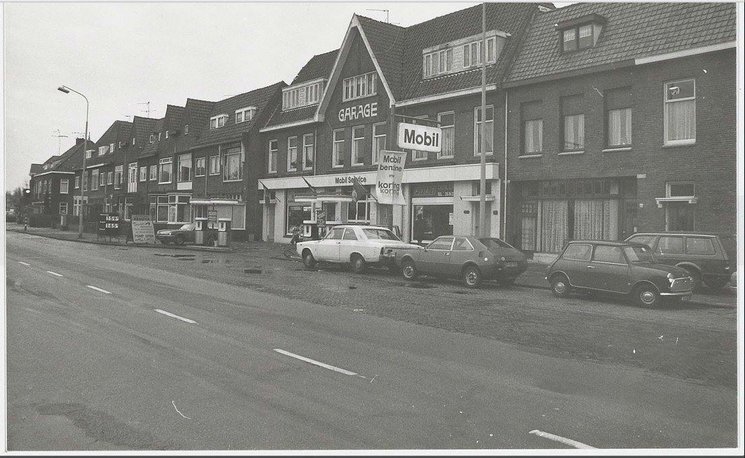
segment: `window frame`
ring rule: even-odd
[[[149,167],[147,166],[140,166],[139,169],[139,182],[147,182],[148,176]]]
[[[116,165],[114,171],[114,189],[121,189],[123,174],[123,165]]]
[[[346,153],[345,149],[346,135],[346,129],[343,128],[339,129],[334,129],[332,132],[332,168],[343,168],[345,164],[345,157],[344,157]],[[339,133],[343,136],[340,140],[336,138]]]
[[[486,105],[486,113],[482,122],[483,123],[491,123],[492,129],[491,138],[492,142],[492,151],[486,151],[485,156],[493,156],[495,147],[494,143],[495,129],[495,122],[496,112],[493,104],[491,105]],[[480,155],[480,145],[478,131],[479,122],[477,113],[481,110],[481,106],[475,106],[473,112],[473,132],[474,137],[473,141],[474,153],[473,155],[477,157]],[[492,111],[492,117],[491,122],[485,118],[487,117],[490,107]]]
[[[572,53],[584,50],[595,46],[595,33],[596,24],[591,22],[589,23],[578,24],[574,26],[561,29],[559,38],[561,50],[562,53]],[[580,46],[581,42],[581,38],[580,33],[581,29],[585,28],[590,27],[590,35],[586,35],[590,37],[590,43],[586,45]],[[570,40],[565,40],[565,34],[570,31],[574,32],[574,37]],[[573,43],[574,49],[566,49],[566,43]]]
[[[269,141],[268,146],[269,147],[267,165],[268,169],[268,173],[277,173],[278,155],[278,139],[273,139]]]
[[[157,181],[159,177],[158,170],[158,164],[153,164],[149,166],[149,181]]]
[[[287,153],[286,157],[287,161],[287,172],[294,172],[298,171],[298,136],[291,136],[287,138]],[[294,140],[294,147],[290,145]],[[294,161],[292,159],[294,154]],[[296,164],[293,166],[292,164]]]
[[[441,152],[437,154],[437,159],[450,159],[454,158],[455,148],[455,126],[456,116],[454,110],[449,110],[451,111],[446,111],[437,113],[437,120],[441,129],[446,128],[452,128],[452,151],[449,155],[444,154],[445,136],[442,132],[442,147]],[[442,125],[442,117],[445,115],[452,115],[453,120],[452,125]]]
[[[524,156],[540,154],[543,154],[543,145],[544,141],[543,136],[543,118],[538,118],[534,119],[527,119],[523,120],[523,124],[522,128],[523,132],[522,139],[522,148],[521,155]],[[528,151],[528,123],[537,123],[538,129],[538,150]]]
[[[59,185],[60,189],[59,194],[65,194],[65,195],[69,194],[69,179],[63,178],[62,178]]]
[[[371,164],[378,164],[380,157],[379,157],[381,152],[386,150],[387,146],[387,122],[381,122],[377,123],[374,123],[372,129],[371,159]],[[383,138],[383,148],[376,150],[377,146],[377,140]],[[377,134],[378,128],[382,128],[382,134],[378,133]]]
[[[221,173],[220,158],[220,154],[215,155],[210,155],[209,158],[209,164],[208,162],[209,167],[208,172],[209,176],[219,176]]]
[[[210,118],[210,130],[218,129],[223,127],[226,125],[228,118],[228,114],[222,114],[211,117]]]
[[[173,182],[173,156],[165,158],[161,158],[159,161],[159,169],[158,184],[169,184]],[[163,181],[163,175],[165,170],[164,166],[168,165],[168,181]]]
[[[360,125],[351,127],[351,166],[365,166],[364,159],[365,135],[365,125]],[[359,131],[363,132],[361,137],[356,137],[355,134]],[[357,161],[356,159],[362,159],[361,161]]]
[[[204,156],[200,156],[195,159],[194,164],[195,162],[194,171],[194,177],[202,177],[206,176],[206,157]],[[201,174],[200,171],[200,167],[201,169]],[[201,167],[200,165],[201,162]]]
[[[313,133],[303,134],[302,155],[302,170],[312,170],[314,166],[315,162],[315,136]],[[310,144],[305,140],[310,139]]]
[[[237,182],[243,180],[243,165],[242,156],[243,154],[242,145],[236,149],[235,147],[231,148],[221,151],[222,161],[221,160],[222,170],[222,182]],[[229,162],[227,161],[234,156],[238,156],[238,167],[237,171],[238,177],[236,178],[226,178],[226,175],[230,170],[228,166]]]
[[[255,115],[256,111],[256,107],[252,106],[241,108],[242,109],[235,110],[235,124],[238,124],[251,121]]]
[[[345,102],[369,97],[377,95],[378,79],[376,70],[362,74],[349,77],[343,79],[342,88],[342,101]]]
[[[68,202],[66,201],[61,201],[60,203],[59,201],[58,213],[62,215],[67,215],[69,210]],[[64,212],[63,209],[63,205],[64,207]]]
[[[190,153],[179,154],[177,160],[177,166],[176,181],[180,183],[185,183],[192,182],[193,174],[192,170],[193,170],[192,154]],[[188,169],[188,175],[187,179],[182,179],[182,168]]]
[[[697,129],[697,118],[696,113],[697,109],[696,98],[696,78],[685,78],[664,82],[663,85],[663,146],[679,146],[692,145],[696,143]],[[672,103],[693,102],[693,138],[686,139],[672,140],[668,140],[669,130],[669,119],[668,108]],[[688,82],[693,81],[693,96],[681,99],[668,100],[668,86],[677,83]]]

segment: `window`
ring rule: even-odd
[[[479,40],[468,43],[463,46],[463,64],[465,68],[481,65],[483,57],[482,40]],[[501,39],[497,43],[497,37],[493,36],[494,37],[487,37],[486,43],[487,47],[487,64],[496,62],[497,56],[503,46],[505,40]]]
[[[91,159],[92,155],[92,154],[94,150],[86,150],[85,155],[86,159]]]
[[[562,31],[562,48],[564,52],[570,52],[585,49],[593,46],[595,42],[594,38],[595,34],[595,24],[585,24],[567,29]]]
[[[606,145],[610,148],[617,148],[630,147],[632,143],[632,110],[631,106],[633,99],[630,87],[605,91],[604,98],[606,113]]]
[[[167,129],[165,132],[165,138],[168,139],[169,137],[169,132]]]
[[[128,164],[128,181],[127,192],[137,192],[137,163],[133,162]]]
[[[381,152],[386,149],[386,133],[387,123],[378,123],[373,125],[372,155],[372,164],[377,164],[379,160]]]
[[[485,131],[486,135],[486,154],[493,154],[494,132],[494,106],[486,106],[486,127]],[[481,154],[481,137],[483,125],[481,113],[481,107],[476,107],[474,110],[474,121],[475,125],[474,130],[474,149],[475,155]]]
[[[119,166],[115,166],[114,187],[114,189],[120,189],[121,187],[122,180],[123,174],[123,165],[117,165]]]
[[[667,187],[666,192],[667,197],[695,197],[695,184],[691,182],[674,182],[672,183],[667,183]]]
[[[66,215],[68,212],[68,203],[66,202],[60,202],[59,205],[59,214],[64,215]]]
[[[664,145],[672,145],[691,144],[695,143],[696,135],[696,105],[695,80],[691,79],[671,82],[665,84],[664,123]]]
[[[136,144],[136,137],[133,137],[132,140],[132,145],[135,146]]]
[[[542,128],[543,126],[542,119],[524,121],[524,154],[538,154],[542,153],[542,146],[543,142],[542,135]]]
[[[146,182],[148,178],[148,167],[146,166],[140,166],[139,171],[139,181],[142,182]]]
[[[151,144],[155,142],[156,137],[154,133],[151,134],[149,139]]]
[[[377,94],[377,75],[374,71],[366,74],[354,76],[343,80],[343,101],[347,101],[372,96]]]
[[[443,250],[447,251],[451,250],[452,244],[455,238],[451,236],[447,236],[445,237],[441,237],[432,242],[426,249],[439,250]]]
[[[228,114],[223,114],[221,115],[215,116],[210,118],[210,129],[215,129],[220,128],[224,126],[228,118]]]
[[[352,138],[351,149],[352,147],[351,155],[352,153],[351,161],[352,165],[364,165],[365,157],[364,146],[365,130],[365,126],[356,126],[352,128]]]
[[[582,151],[584,148],[584,116],[582,103],[583,99],[581,95],[561,97],[561,111],[563,119],[563,128],[562,132],[563,142],[562,148],[564,152]]]
[[[696,255],[711,255],[715,254],[715,249],[712,240],[713,239],[701,237],[686,237],[686,253]]]
[[[73,199],[73,214],[74,216],[78,216],[80,215],[81,207],[81,196],[74,196]],[[87,203],[88,199],[86,195],[83,201],[83,202]]]
[[[98,155],[101,156],[106,155],[109,150],[109,145],[103,145],[98,148]]]
[[[189,126],[187,123],[184,127],[184,135],[188,135],[189,133]]]
[[[364,224],[370,222],[370,206],[369,202],[365,201],[358,201],[356,202],[349,202],[347,208],[347,221],[350,223],[357,223]]]
[[[100,187],[104,187],[106,184],[106,173],[105,171],[101,171],[99,175],[99,185]]]
[[[114,173],[113,171],[109,171],[108,173],[107,171],[107,184],[109,185],[113,185],[113,177]]]
[[[598,245],[595,248],[593,256],[593,261],[610,263],[623,264],[627,264],[621,248],[617,246]]]
[[[683,237],[675,236],[662,236],[659,241],[655,253],[660,255],[667,254],[683,254]]]
[[[248,107],[235,111],[235,122],[236,124],[250,121],[254,116],[256,111],[256,107]]]
[[[167,183],[172,183],[172,157],[167,157],[169,158],[164,158],[159,160],[160,169],[159,182],[160,184]]]
[[[169,222],[169,205],[168,196],[163,195],[159,196],[150,195],[150,215],[152,220],[159,222]]]
[[[440,123],[440,127],[442,131],[441,150],[438,154],[438,158],[452,158],[454,155],[454,135],[455,113],[453,112],[438,113],[438,122]]]
[[[287,146],[287,171],[296,171],[298,168],[298,141],[296,136],[288,137]]]
[[[190,182],[192,178],[191,174],[192,168],[192,157],[191,153],[186,153],[188,154],[183,154],[178,157],[178,176],[177,178],[179,182]]]
[[[91,171],[91,190],[94,191],[98,190],[99,184],[99,176],[100,172],[99,169],[95,169]]]
[[[195,165],[195,177],[201,177],[205,176],[206,172],[206,168],[205,164],[206,162],[205,157],[198,157],[200,158],[196,158]]]
[[[80,176],[75,176],[74,189],[79,189],[80,187]]]
[[[312,168],[314,164],[314,134],[304,134],[303,137],[303,169],[307,170]]]
[[[562,259],[582,261],[589,261],[591,257],[592,250],[592,246],[588,244],[570,244],[567,248],[562,256]]]
[[[268,170],[269,173],[277,173],[278,149],[278,140],[274,140],[270,140],[269,145]]]
[[[241,157],[242,153],[240,145],[226,148],[223,157],[223,181],[236,181],[242,179],[242,164]]]
[[[311,220],[311,211],[312,207],[308,205],[292,203],[287,203],[287,217],[285,229],[285,233],[290,236],[291,232],[291,228],[296,226],[298,227],[302,227],[303,221],[307,221]]]
[[[453,68],[453,49],[451,48],[441,50],[428,53],[424,55],[424,61],[423,74],[425,78],[451,72]]]
[[[83,172],[82,177],[83,175],[83,190],[86,191],[88,190],[88,184],[90,181],[90,171],[88,172]]]
[[[67,179],[61,179],[60,182],[60,194],[68,194],[69,192],[69,180]]]
[[[343,235],[342,239],[345,240],[358,240],[358,239],[356,235],[355,229],[351,228],[346,228]]]
[[[109,152],[113,153],[115,150],[115,143],[111,142],[113,143],[110,143],[109,148]]]
[[[219,175],[220,173],[220,168],[219,155],[214,155],[209,157],[209,174],[212,175]]]
[[[332,167],[344,167],[344,157],[346,153],[345,148],[345,133],[344,129],[338,129],[333,131],[332,163]]]
[[[158,177],[158,166],[154,164],[150,166],[149,180],[152,181],[156,181]]]
[[[470,242],[466,238],[462,237],[456,237],[452,249],[455,251],[474,251],[474,249]]]
[[[322,94],[324,84],[324,80],[312,81],[301,86],[297,86],[283,89],[283,110],[288,110],[318,103]]]
[[[189,222],[191,219],[189,208],[190,197],[185,195],[167,195],[168,207],[168,214],[167,218],[169,223],[180,223]]]
[[[160,141],[162,136],[162,132],[158,132],[158,138],[157,136],[158,141]]]

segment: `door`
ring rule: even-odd
[[[341,261],[350,261],[352,252],[360,252],[364,257],[364,250],[361,250],[359,246],[358,236],[354,228],[349,227],[344,229],[341,241],[339,245],[339,251],[337,255]],[[366,259],[366,261],[370,261],[370,259]]]
[[[418,266],[419,270],[425,273],[436,275],[446,275],[450,267],[450,260],[452,245],[454,240],[454,236],[443,236],[436,239],[426,247],[426,248],[421,254]]]
[[[344,228],[340,227],[334,227],[329,232],[326,237],[317,243],[316,250],[316,259],[320,261],[339,262],[339,251],[344,231]]]
[[[674,265],[684,260],[685,259],[684,250],[684,240],[683,236],[661,236],[658,241],[654,252],[654,256],[658,262],[665,264]]]
[[[588,273],[591,269],[587,269],[590,265],[592,254],[592,245],[584,243],[570,243],[562,255],[560,260],[556,265],[569,277],[569,283],[573,286],[589,286]]]
[[[127,192],[132,193],[137,192],[137,162],[128,164],[128,185]]]
[[[601,245],[596,245],[593,255],[592,261],[587,267],[587,272],[586,279],[590,288],[621,293],[628,293],[630,289],[629,282],[629,266],[621,247],[617,246]]]

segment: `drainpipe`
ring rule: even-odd
[[[504,125],[504,160],[503,164],[504,170],[503,177],[504,175],[504,192],[502,197],[503,203],[503,207],[502,218],[503,222],[502,239],[506,241],[507,217],[508,204],[507,200],[508,190],[507,192],[508,184],[508,156],[507,149],[508,145],[507,136],[508,121],[507,123],[508,113],[508,91],[505,91]]]

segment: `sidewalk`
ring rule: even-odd
[[[232,242],[230,247],[223,247],[188,245],[183,246],[155,244],[134,244],[130,241],[126,246],[149,248],[218,252],[249,252],[260,257],[264,257],[280,259],[284,258],[282,251],[286,248],[284,244],[261,242]],[[32,235],[40,236],[63,240],[106,245],[125,245],[124,238],[112,238],[111,242],[106,238],[90,233],[83,233],[83,238],[79,240],[77,231],[62,231],[58,229],[29,227],[25,233]],[[689,302],[706,306],[724,308],[737,308],[737,293],[736,288],[726,287],[716,292],[705,289],[691,297]],[[546,264],[529,260],[528,269],[516,279],[515,285],[532,288],[549,289],[549,285],[545,278]],[[24,233],[22,225],[14,223],[7,223],[6,231]]]

